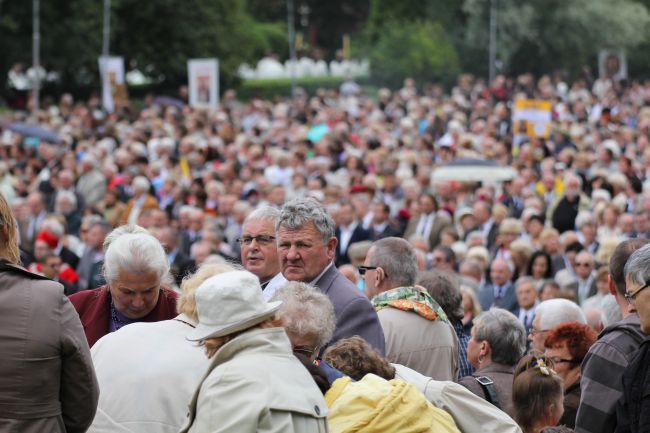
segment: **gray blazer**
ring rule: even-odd
[[[506,291],[503,297],[499,301],[495,301],[494,294],[494,287],[492,284],[484,286],[479,293],[479,300],[483,311],[487,311],[493,306],[505,309],[515,314],[518,310],[518,305],[515,288],[513,282],[508,282]]]
[[[86,338],[78,314],[63,292],[61,285],[0,259],[0,351],[2,360],[0,364],[0,432],[40,433],[68,433],[85,432],[93,420],[98,402],[99,390]]]
[[[368,299],[358,289],[355,285],[351,282],[332,265],[315,284],[322,292],[328,296],[334,307],[337,323],[335,331],[330,343],[356,335],[360,336],[378,350],[383,356],[385,352],[385,344],[384,335],[377,314]]]

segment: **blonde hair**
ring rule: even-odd
[[[277,319],[275,315],[256,325],[241,331],[224,336],[209,338],[205,339],[200,343],[204,346],[208,358],[212,358],[220,348],[240,335],[249,331],[256,329],[261,329],[278,327],[282,327],[283,323],[281,319]]]
[[[0,195],[0,232],[5,241],[0,244],[0,258],[3,258],[14,264],[19,265],[21,264],[20,255],[17,238],[17,227],[15,218],[12,210],[5,198],[1,193]]]
[[[196,289],[206,280],[211,277],[219,274],[236,270],[235,267],[225,263],[209,263],[201,265],[195,273],[184,278],[180,286],[181,292],[177,304],[177,310],[179,314],[184,314],[188,316],[193,320],[198,321],[198,314],[196,305],[195,294]]]

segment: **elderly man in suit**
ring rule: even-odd
[[[515,288],[511,281],[512,275],[511,265],[504,259],[497,258],[492,263],[490,267],[490,276],[492,283],[485,286],[479,291],[479,300],[483,311],[488,310],[493,306],[505,309],[513,313],[517,313],[518,307],[517,298]]]
[[[408,239],[414,235],[420,236],[427,240],[429,250],[433,249],[439,244],[442,231],[447,227],[451,225],[451,220],[447,217],[437,213],[437,203],[433,195],[429,194],[421,194],[418,200],[419,217],[410,219],[404,234],[404,238]]]
[[[334,263],[337,240],[334,234],[334,220],[315,199],[305,198],[292,200],[284,205],[276,226],[276,233],[282,274],[288,281],[302,281],[317,287],[328,296],[334,306],[337,322],[335,331],[330,343],[356,335],[360,336],[376,348],[383,354],[385,342],[377,314],[368,300],[347,278],[338,271]]]

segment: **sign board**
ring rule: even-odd
[[[125,80],[124,61],[123,57],[100,57],[98,61],[99,62],[100,76],[102,84],[102,104],[105,110],[110,113],[115,111],[116,107],[124,106],[128,101],[128,97]]]
[[[619,81],[627,78],[627,63],[625,53],[621,51],[602,50],[599,54],[598,64],[599,66],[599,77],[608,77],[615,81]]]
[[[537,137],[548,138],[551,132],[552,110],[552,102],[544,100],[526,99],[521,98],[515,101],[513,113],[513,135],[526,135],[532,138]]]
[[[189,102],[192,107],[217,108],[219,101],[219,80],[218,59],[193,59],[188,61]]]

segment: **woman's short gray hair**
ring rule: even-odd
[[[105,279],[109,284],[118,280],[122,272],[127,272],[135,274],[154,273],[160,280],[161,284],[165,285],[170,283],[169,268],[169,263],[163,247],[157,239],[148,233],[128,233],[115,238],[108,246],[105,253],[104,266],[104,275]]]
[[[105,253],[112,242],[119,237],[125,234],[136,234],[138,233],[149,234],[148,230],[140,226],[133,224],[126,224],[118,227],[111,231],[105,238],[103,245],[103,249]],[[101,218],[91,223],[101,222]]]
[[[314,346],[323,347],[331,340],[336,326],[336,317],[332,303],[327,296],[308,284],[300,282],[289,282],[277,290],[270,301],[283,301],[277,316],[282,319],[287,332],[313,341]]]
[[[282,227],[291,230],[299,230],[311,221],[319,232],[324,243],[326,243],[334,236],[335,228],[335,224],[332,218],[321,204],[313,198],[299,198],[287,202],[283,207],[276,225],[276,232]]]
[[[647,284],[650,280],[650,244],[647,244],[640,248],[633,253],[628,260],[624,268],[624,274],[626,278],[637,284]]]
[[[474,337],[476,341],[487,341],[491,349],[491,358],[493,362],[508,365],[515,365],[524,354],[526,350],[526,331],[523,325],[515,315],[504,309],[496,308],[492,308],[478,316],[474,321]]]

